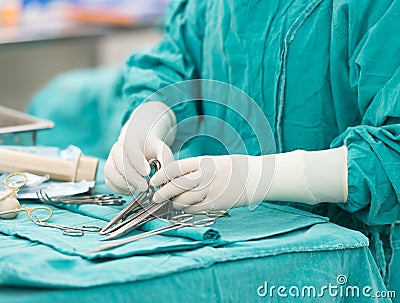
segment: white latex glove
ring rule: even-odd
[[[148,161],[152,159],[156,159],[160,161],[163,166],[172,161],[173,161],[173,155],[168,145],[173,142],[175,134],[173,133],[176,123],[176,118],[172,110],[162,102],[145,102],[135,109],[130,118],[122,128],[118,140],[113,146],[106,162],[104,170],[105,182],[110,189],[118,193],[126,195],[132,195],[136,189],[143,191],[147,189],[148,185],[145,177],[149,175],[151,170]]]
[[[344,146],[340,148],[315,152],[297,151],[275,155],[259,156],[232,155],[226,156],[202,156],[175,161],[164,167],[154,175],[150,181],[153,186],[164,185],[154,193],[154,202],[161,202],[171,198],[176,209],[184,208],[186,212],[196,212],[209,209],[228,209],[249,204],[254,204],[264,200],[301,202],[311,204],[326,202],[337,203],[347,201],[347,150]]]

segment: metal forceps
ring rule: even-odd
[[[156,189],[151,185],[149,183],[150,178],[146,177],[148,184],[148,188],[146,191],[140,192],[136,198],[135,198],[100,231],[100,234],[109,234],[106,238],[108,240],[119,237],[154,219],[156,217],[168,212],[172,209],[172,205],[170,201],[168,201],[161,203],[154,203],[152,200],[154,193]],[[150,161],[150,166],[153,172],[159,170],[161,166],[160,162],[157,160]]]
[[[96,226],[91,226],[73,227],[56,224],[46,222],[51,219],[53,215],[52,211],[49,207],[43,206],[28,207],[24,204],[21,208],[17,209],[0,212],[0,217],[4,215],[18,213],[24,211],[27,213],[28,217],[31,221],[37,225],[44,227],[49,227],[56,228],[62,230],[64,235],[73,236],[83,236],[85,231],[88,232],[99,232],[101,228]],[[37,214],[42,210],[47,211],[48,215],[43,218],[39,218]]]
[[[56,197],[50,198],[47,194],[42,188],[40,191],[36,193],[40,201],[44,203],[51,204],[55,204],[59,203],[70,204],[81,205],[85,204],[106,205],[121,205],[125,203],[121,196],[115,196],[111,194],[104,194],[92,195],[80,196]]]
[[[202,215],[206,216],[210,218],[214,218],[216,219],[222,217],[229,217],[229,211],[227,210],[215,210],[211,209],[209,210],[200,211],[192,215]],[[187,214],[183,211],[178,211],[177,214]]]
[[[194,227],[198,228],[203,227],[207,227],[212,225],[216,222],[216,218],[208,217],[203,219],[195,220],[196,215],[190,214],[180,214],[171,218],[170,220],[172,224],[164,227],[149,231],[133,236],[111,242],[111,243],[100,246],[99,247],[89,251],[86,253],[91,253],[110,249],[121,246],[128,243],[151,236],[160,234],[185,227]],[[102,241],[103,239],[99,239]]]
[[[84,235],[84,232],[99,232],[101,228],[97,226],[86,226],[84,225],[80,227],[76,227],[66,226],[58,224],[54,224],[46,222],[34,216],[34,219],[32,219],[33,222],[38,225],[44,227],[54,228],[58,229],[62,231],[64,235],[70,236],[79,237]]]

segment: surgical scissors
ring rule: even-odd
[[[75,196],[61,197],[56,197],[50,198],[45,191],[42,189],[36,193],[40,201],[44,203],[51,204],[55,204],[59,203],[81,205],[85,204],[106,205],[122,205],[126,202],[124,201],[121,196],[115,196],[111,194],[105,194],[91,195],[81,196],[73,197]]]
[[[11,196],[17,196],[18,191],[24,186],[26,185],[28,181],[28,177],[25,174],[21,173],[11,173],[3,180],[4,184],[10,191],[6,194],[0,198],[0,200],[4,200]],[[12,182],[9,180],[15,177],[21,177],[25,180],[22,181],[22,183],[14,182]]]
[[[160,217],[168,219],[174,216],[186,214],[181,210],[174,210],[172,206],[172,201],[168,200],[161,203],[154,203],[152,200],[154,193],[156,189],[151,185],[149,183],[147,191],[140,192],[137,197],[108,223],[99,233],[103,235],[107,233],[107,236],[101,240],[109,240],[117,238],[125,234],[158,217]],[[225,210],[208,210],[199,212],[193,215],[205,215],[210,218],[215,218],[229,216],[229,212]],[[153,173],[154,172],[160,169],[161,165],[158,160],[152,160],[150,163]],[[147,177],[147,181],[149,181],[149,177]]]
[[[196,216],[192,214],[180,214],[171,218],[170,221],[173,224],[163,227],[142,233],[137,235],[114,241],[108,244],[103,245],[96,248],[87,252],[87,253],[91,253],[110,249],[121,246],[128,243],[151,236],[160,234],[185,227],[193,227],[198,228],[203,227],[207,227],[212,225],[216,222],[216,218],[207,217],[203,219],[195,220]],[[106,240],[104,237],[101,241]]]
[[[80,227],[74,227],[57,224],[55,224],[49,223],[39,219],[35,216],[34,215],[35,219],[33,220],[32,221],[39,226],[45,227],[54,228],[58,229],[62,231],[64,235],[70,236],[79,237],[84,235],[84,232],[98,232],[102,229],[101,228],[97,226],[86,226],[84,225]]]
[[[107,233],[107,237],[100,239],[103,241],[111,240],[115,238],[119,237],[136,228],[158,217],[165,219],[172,220],[181,216],[193,216],[202,215],[215,219],[229,216],[229,212],[226,210],[210,210],[202,211],[192,214],[188,214],[181,210],[179,211],[172,209],[172,204],[164,204],[160,205],[156,203],[154,203],[150,206],[159,208],[155,211],[152,211],[151,216],[147,216],[149,211],[145,210],[142,210],[146,217],[143,220],[141,216],[139,216],[133,220],[125,220],[129,222],[124,225],[119,226],[117,232],[115,228],[109,229]]]
[[[44,210],[48,212],[49,213],[46,217],[41,219],[42,222],[46,222],[46,221],[50,220],[53,214],[52,210],[48,207],[44,206],[38,206],[29,208],[25,204],[21,206],[23,207],[17,209],[0,212],[0,219],[3,215],[19,213],[23,211],[24,211],[27,213],[28,217],[31,221],[35,222],[35,221],[32,216],[38,217],[33,214],[36,210],[36,212],[39,210]]]
[[[134,215],[129,218],[110,228],[106,231],[100,232],[100,234],[108,234],[107,239],[110,240],[121,236],[152,220],[159,216],[161,217],[164,214],[170,211],[172,206],[168,203],[150,203],[141,209]]]
[[[172,209],[172,205],[171,201],[166,201],[162,203],[154,203],[152,200],[155,190],[153,186],[149,184],[150,177],[146,177],[148,184],[148,189],[139,193],[128,205],[101,229],[100,234],[109,234],[108,239],[112,239],[123,235],[133,230],[147,222],[171,210]],[[161,163],[157,160],[150,160],[150,166],[153,173],[161,168]]]

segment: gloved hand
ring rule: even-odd
[[[184,208],[186,212],[196,212],[209,209],[224,209],[257,203],[264,200],[301,202],[311,204],[326,202],[336,203],[347,201],[347,150],[344,146],[340,148],[316,152],[298,151],[274,155],[258,156],[235,155],[223,156],[202,156],[175,161],[161,168],[150,180],[151,184],[155,186],[164,185],[156,191],[153,198],[155,202],[161,202],[172,198],[174,208],[179,209]]]
[[[130,195],[134,193],[136,189],[143,191],[147,189],[148,185],[145,177],[150,175],[150,167],[148,161],[151,159],[158,159],[163,166],[172,161],[173,161],[173,155],[168,145],[172,143],[174,139],[175,133],[176,118],[172,110],[162,102],[145,102],[135,109],[130,118],[125,124],[121,130],[118,140],[113,146],[106,162],[104,170],[105,182],[110,189],[118,193],[126,195]]]

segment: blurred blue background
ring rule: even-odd
[[[100,67],[122,67],[129,55],[140,50],[150,48],[159,41],[162,34],[162,26],[163,18],[168,0],[10,0],[0,0],[0,105],[6,106],[20,110],[26,110],[35,93],[55,77],[67,71]]]

